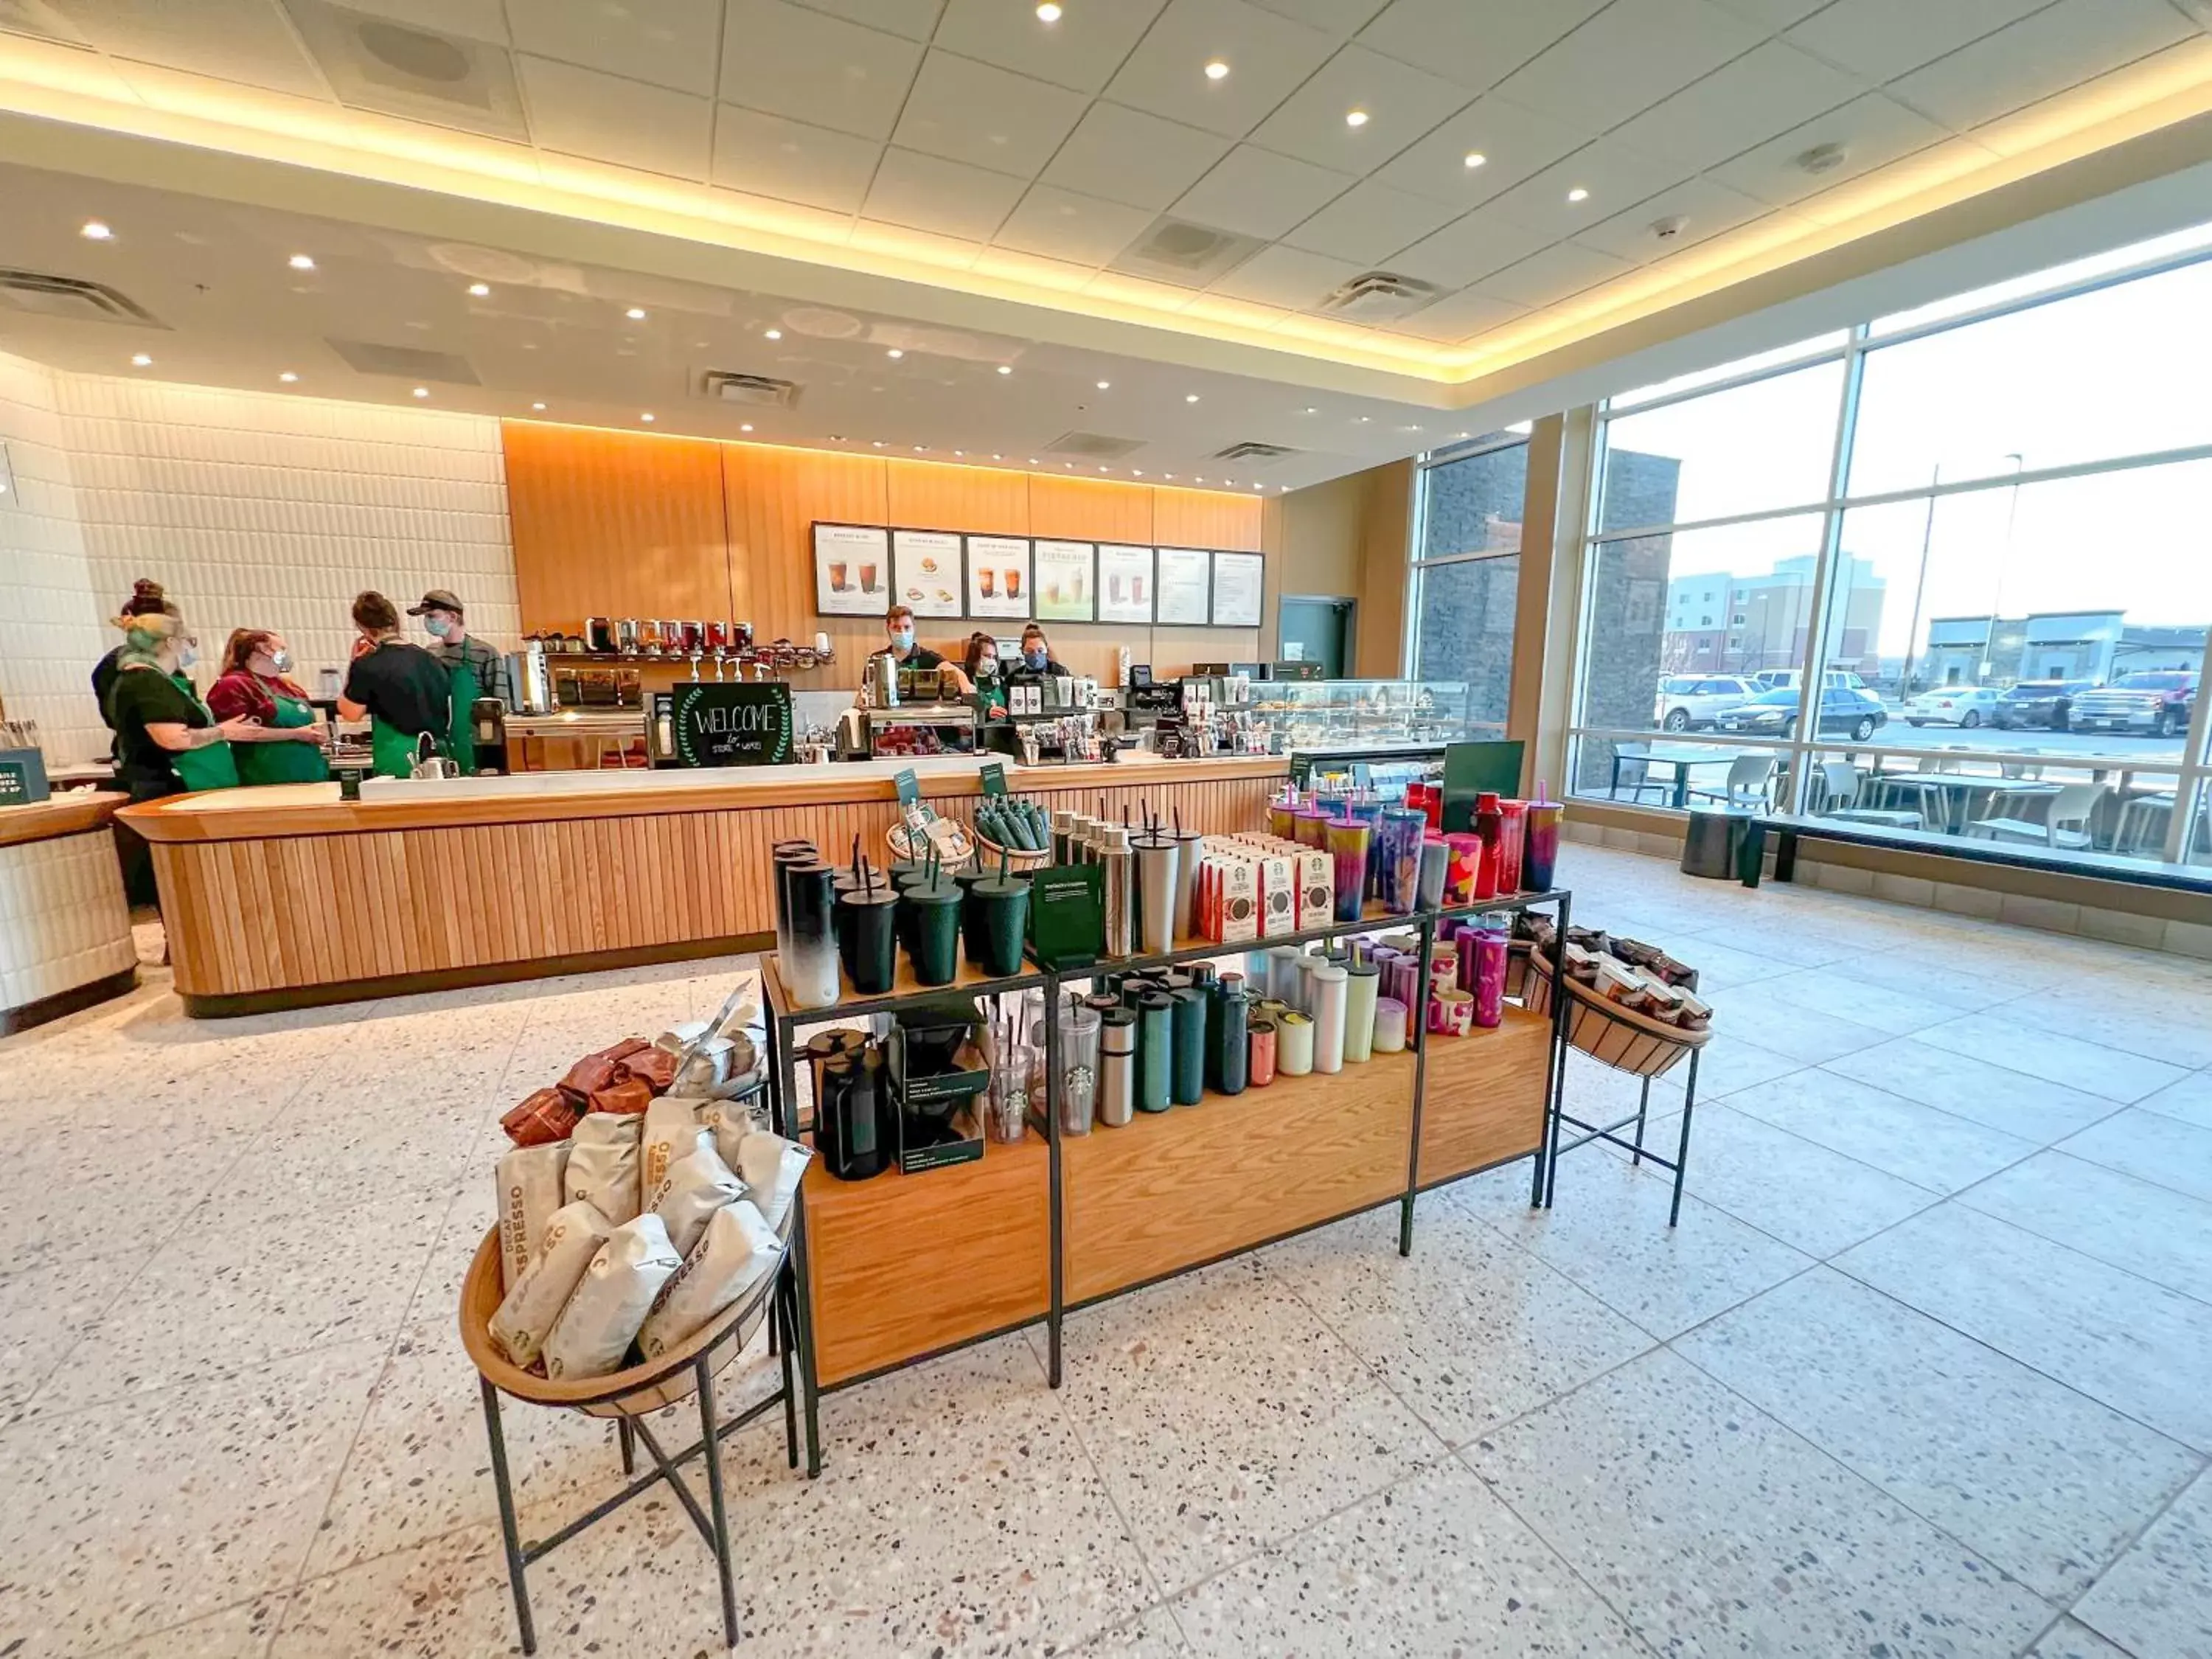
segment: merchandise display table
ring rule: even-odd
[[[0,1036],[31,1027],[127,992],[137,983],[137,961],[110,821],[127,798],[118,792],[54,795],[44,802],[0,808]]]

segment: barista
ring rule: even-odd
[[[1018,671],[1038,675],[1066,676],[1071,672],[1052,656],[1048,641],[1042,627],[1034,621],[1024,626],[1021,637],[1021,654],[1015,666]]]
[[[901,604],[892,605],[885,614],[886,645],[871,656],[871,665],[877,657],[889,656],[896,667],[919,670],[951,668],[958,681],[957,695],[969,695],[974,689],[971,678],[957,665],[950,665],[941,654],[915,642],[914,612],[909,606]],[[860,698],[860,707],[872,706],[872,680],[865,672]]]
[[[998,641],[987,632],[978,631],[970,635],[964,655],[963,671],[973,687],[980,715],[987,720],[1005,714],[1007,702],[1005,683],[1000,676]]]
[[[487,642],[466,633],[462,602],[449,590],[430,590],[407,614],[422,618],[425,629],[433,641],[427,649],[448,672],[452,713],[447,750],[465,775],[476,771],[472,707],[479,697],[496,694],[501,661],[499,653]]]
[[[341,713],[356,719],[365,713],[370,720],[374,774],[402,778],[410,775],[421,737],[428,734],[440,754],[447,753],[453,724],[452,678],[447,667],[422,648],[401,639],[398,609],[382,593],[369,590],[356,598],[351,617],[367,645],[352,659],[341,702]]]

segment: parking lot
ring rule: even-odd
[[[1881,747],[1905,749],[1954,749],[2012,753],[2033,752],[2050,756],[2112,758],[2179,763],[2185,746],[2181,739],[2112,732],[2079,732],[2029,729],[2008,731],[1988,726],[1968,729],[1943,726],[1911,726],[1900,717],[1897,706],[1885,701],[1890,720],[1876,732],[1873,744]]]

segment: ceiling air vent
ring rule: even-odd
[[[1401,318],[1433,301],[1442,291],[1434,284],[1388,271],[1371,271],[1351,279],[1325,296],[1315,309],[1342,320],[1365,324]]]
[[[1064,434],[1044,447],[1047,452],[1057,455],[1098,460],[1110,460],[1126,456],[1142,447],[1146,441],[1122,438],[1079,431],[1072,431]]]
[[[703,373],[702,394],[711,399],[751,407],[794,407],[801,388],[793,381],[761,375],[708,369]]]
[[[1189,222],[1162,216],[1106,268],[1112,271],[1189,287],[1203,287],[1233,269],[1264,245],[1259,239]]]
[[[1234,444],[1215,453],[1214,459],[1248,464],[1263,464],[1271,462],[1297,453],[1287,447],[1257,441],[1248,441]]]
[[[0,303],[18,311],[43,316],[156,328],[166,326],[126,295],[102,283],[86,279],[0,267]]]
[[[460,356],[417,348],[331,338],[325,342],[356,373],[472,386],[482,383],[471,364]]]
[[[323,0],[287,0],[287,9],[341,102],[351,107],[526,143],[530,135],[511,60],[502,47],[374,15]]]

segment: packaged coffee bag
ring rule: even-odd
[[[566,1139],[554,1144],[519,1148],[501,1156],[495,1168],[500,1221],[503,1291],[510,1290],[532,1261],[547,1223],[564,1202],[563,1177],[570,1145]]]
[[[571,1138],[571,1152],[563,1174],[563,1195],[566,1201],[586,1200],[598,1208],[611,1225],[618,1225],[637,1216],[641,1207],[640,1151],[643,1115],[588,1113],[579,1120]]]
[[[812,1154],[810,1149],[763,1130],[747,1133],[740,1142],[736,1168],[752,1200],[771,1229],[779,1231]]]
[[[549,1379],[570,1380],[605,1375],[617,1370],[661,1290],[683,1263],[658,1216],[647,1212],[613,1230],[602,1244],[546,1337],[543,1352]]]
[[[715,1212],[744,1197],[745,1187],[714,1151],[709,1143],[676,1160],[652,1196],[651,1210],[660,1218],[678,1253],[687,1256]]]
[[[712,1132],[716,1151],[728,1167],[738,1170],[741,1145],[746,1134],[768,1128],[764,1091],[744,1101],[714,1099],[700,1105],[698,1115],[700,1123]]]
[[[781,1243],[752,1202],[741,1199],[714,1212],[679,1271],[669,1281],[638,1334],[639,1347],[649,1361],[690,1338],[719,1314],[748,1295],[780,1260]]]
[[[562,1206],[549,1220],[536,1254],[493,1316],[487,1328],[494,1346],[514,1364],[528,1369],[539,1357],[544,1342],[569,1297],[613,1229],[592,1204],[579,1201]]]
[[[694,1098],[671,1096],[654,1100],[644,1112],[641,1143],[641,1191],[648,1200],[665,1180],[671,1164],[695,1151],[703,1139],[711,1147],[713,1136],[701,1126],[696,1110],[702,1103]]]

